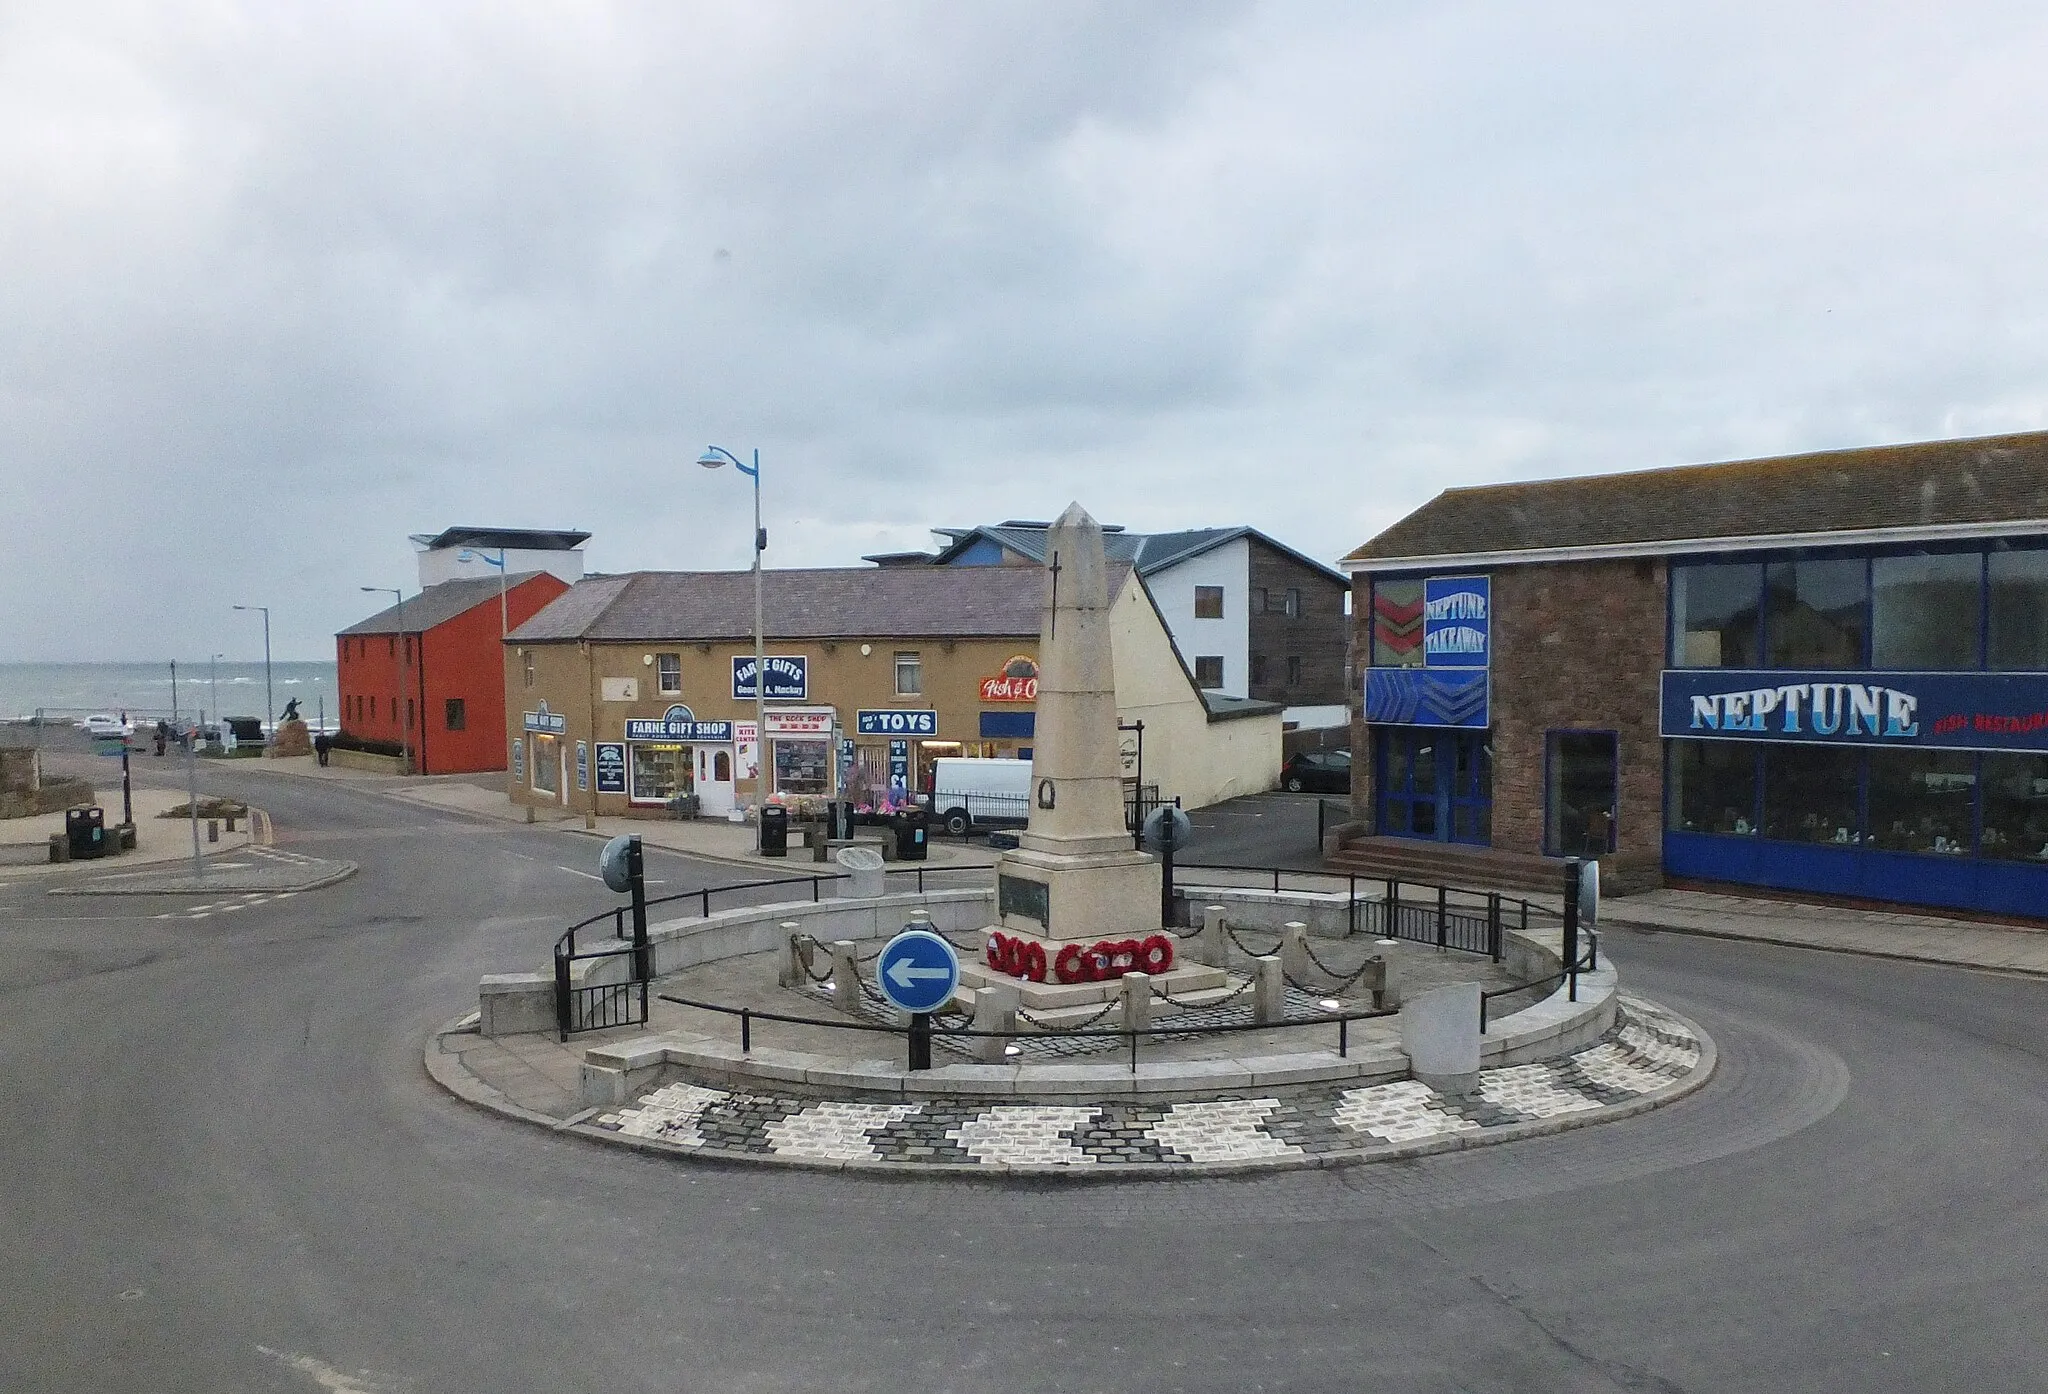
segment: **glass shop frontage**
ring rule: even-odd
[[[1666,745],[1664,861],[1666,876],[1732,881],[1799,891],[2038,917],[2048,916],[2048,539],[1891,550],[1808,552],[1739,560],[1676,560],[1670,571],[1671,666],[1662,677],[1660,724]]]

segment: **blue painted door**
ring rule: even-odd
[[[1453,732],[1426,728],[1396,728],[1379,731],[1377,742],[1379,829],[1382,834],[1490,846],[1491,756],[1486,733]]]

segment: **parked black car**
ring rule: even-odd
[[[1281,773],[1281,786],[1291,792],[1306,791],[1348,793],[1351,787],[1351,753],[1347,750],[1299,751],[1284,764]]]

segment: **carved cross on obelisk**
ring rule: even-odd
[[[1048,567],[1051,577],[1051,608],[1049,637],[1057,634],[1058,596],[1058,583],[1061,566],[1057,550],[1052,553]]]

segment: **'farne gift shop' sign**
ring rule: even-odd
[[[1862,673],[1704,669],[1665,671],[1662,679],[1661,730],[1665,737],[1736,739],[1758,741],[1997,750],[2048,750],[2048,675],[2000,673]]]

